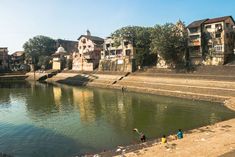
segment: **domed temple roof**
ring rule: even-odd
[[[60,45],[57,50],[56,53],[66,53],[65,49]]]

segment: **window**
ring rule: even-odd
[[[206,29],[210,29],[211,27],[211,25],[208,25],[207,24]]]
[[[229,33],[226,33],[226,38],[229,38]]]
[[[198,46],[196,46],[192,48],[194,49],[192,50],[196,51],[200,51],[200,47]]]
[[[190,36],[191,41],[192,40],[195,40],[199,38],[199,35],[194,35]]]
[[[226,27],[229,28],[229,23],[226,23]]]
[[[193,46],[195,47],[190,47],[189,51],[190,51],[191,54],[196,55],[194,54],[199,54],[200,52],[200,46]]]
[[[234,35],[233,32],[230,32],[230,38],[233,39],[234,39]]]
[[[106,44],[106,48],[109,48],[110,46],[110,44]]]
[[[190,33],[196,33],[198,30],[198,28],[191,28],[189,29]]]
[[[122,55],[122,50],[117,50],[116,53],[118,56]]]
[[[91,45],[88,45],[88,48],[91,48]]]
[[[81,49],[81,46],[78,48]]]
[[[86,46],[83,46],[83,49],[86,49]]]
[[[217,38],[221,38],[221,33],[216,33],[215,36]]]
[[[105,56],[108,56],[109,54],[109,52],[107,51],[105,51]]]
[[[212,49],[212,45],[208,45],[208,49],[211,50]]]
[[[128,49],[127,51],[126,49],[126,56],[130,56],[131,52],[132,51]]]
[[[83,39],[82,42],[85,43],[86,43],[86,39]]]
[[[124,44],[126,46],[130,43],[127,41],[125,41]]]
[[[110,53],[110,55],[116,55],[116,54],[115,50],[111,50]]]
[[[216,28],[216,32],[219,32],[217,31],[221,32],[222,30],[222,24],[216,24],[215,27]]]
[[[213,48],[215,48],[215,51],[222,51],[223,49],[223,45],[217,45]]]

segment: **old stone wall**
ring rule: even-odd
[[[105,60],[100,60],[99,67],[99,71],[111,71],[128,72],[133,72],[135,69],[134,64],[134,60],[124,59],[103,59]]]

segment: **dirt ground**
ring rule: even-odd
[[[235,156],[235,119],[231,119],[231,120],[220,122],[213,125],[207,126],[192,130],[185,134],[183,139],[179,140],[173,140],[167,143],[168,144],[155,143],[153,146],[145,148],[129,153],[122,155],[128,157],[156,157],[160,156],[165,157],[215,157],[219,156],[224,157],[228,156],[229,157]],[[235,110],[235,103],[234,98],[229,100],[224,104],[231,109]],[[169,140],[175,137],[168,137]]]

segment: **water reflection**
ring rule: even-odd
[[[81,122],[85,123],[89,123],[94,122],[96,118],[95,109],[92,102],[93,102],[93,99],[94,95],[93,91],[84,89],[82,90],[78,88],[74,88],[72,89],[73,93],[73,100],[75,108],[79,110],[80,114],[80,118]]]
[[[60,110],[61,103],[62,91],[60,87],[55,87],[57,86],[53,87],[53,92],[55,105],[57,106],[58,110]]]

